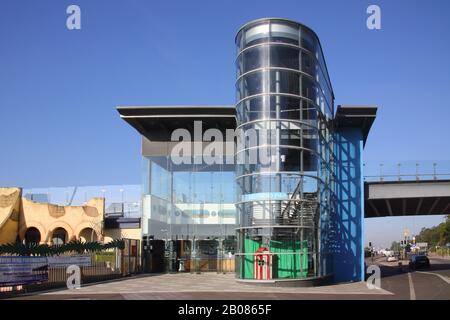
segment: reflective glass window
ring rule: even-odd
[[[242,53],[243,59],[243,71],[244,73],[252,70],[268,66],[268,47],[266,46],[258,46],[256,47],[250,48],[246,50]]]
[[[245,97],[265,92],[267,92],[268,75],[267,72],[261,71],[257,72],[254,72],[246,75],[239,80],[239,85],[240,95],[241,99]]]
[[[268,42],[269,38],[269,26],[268,22],[261,22],[261,23],[257,25],[253,25],[248,27],[244,30],[244,34],[243,47],[247,47],[261,43]]]
[[[316,45],[317,40],[316,40],[314,35],[307,29],[305,28],[301,28],[301,47],[302,47],[308,50],[314,54],[315,54],[317,46]]]
[[[299,41],[299,34],[298,25],[287,22],[271,22],[270,26],[271,32],[271,42],[278,42],[289,43],[293,44],[298,45]]]
[[[299,49],[287,46],[279,45],[271,45],[270,48],[270,67],[276,67],[289,68],[297,70],[299,69]]]
[[[286,93],[290,94],[299,95],[300,86],[299,88],[300,75],[298,73],[290,71],[275,70],[271,70],[270,75],[270,82],[271,84],[270,91],[274,93]]]
[[[303,76],[301,82],[302,80],[302,96],[307,98],[311,100],[317,104],[318,90],[314,80],[306,76]]]

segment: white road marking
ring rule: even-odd
[[[412,273],[408,272],[408,278],[410,293],[410,300],[416,300],[416,297],[413,283],[411,274]]]
[[[448,284],[450,284],[450,279],[449,279],[446,277],[442,275],[437,273],[431,272],[416,271],[417,273],[428,274],[437,276],[447,283]]]

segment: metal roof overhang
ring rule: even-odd
[[[377,107],[373,106],[346,106],[340,105],[337,107],[336,114],[334,120],[336,128],[353,127],[360,128],[362,132],[363,136],[363,140],[364,146],[372,125],[376,117]]]
[[[127,122],[146,138],[153,141],[169,141],[173,131],[180,128],[189,130],[192,134],[194,127],[194,121],[202,121],[202,131],[212,128],[218,129],[225,133],[225,129],[236,129],[235,105],[225,105],[223,106],[137,106],[117,107],[120,117]],[[356,127],[362,130],[364,145],[370,129],[376,117],[377,107],[369,106],[344,106],[338,105],[334,120],[336,128],[349,127]]]
[[[194,121],[202,121],[202,131],[212,128],[218,129],[225,133],[226,129],[236,129],[235,105],[227,105],[225,106],[155,106],[117,107],[120,117],[127,122],[139,132],[143,136],[152,141],[169,141],[173,131],[177,129],[186,129],[193,134],[194,128]]]

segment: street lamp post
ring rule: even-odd
[[[165,263],[167,266],[167,270],[170,271],[172,270],[171,266],[172,252],[170,252],[169,235],[169,230],[167,229],[161,229],[160,231],[163,233],[165,233],[165,253],[164,255]],[[168,261],[169,260],[171,261]]]
[[[419,163],[416,163],[416,179],[418,182],[419,178]]]
[[[124,189],[122,188],[119,190],[121,194],[121,202],[122,212],[122,216],[125,217],[125,213],[124,198]]]
[[[436,165],[438,164],[434,163],[433,164],[433,179],[436,180],[437,180],[436,171]]]

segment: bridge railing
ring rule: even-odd
[[[450,180],[450,161],[444,160],[446,161],[417,161],[381,162],[383,161],[377,162],[373,161],[365,163],[363,168],[364,180],[368,182],[399,181],[415,181],[446,180]]]
[[[28,199],[36,202],[56,204],[62,206],[66,206],[70,205],[75,206],[83,205],[92,198],[99,197],[105,199],[105,210],[106,215],[117,213],[122,213],[124,217],[140,217],[141,193],[141,185],[100,185],[98,186],[78,186],[38,188],[24,188],[22,192],[23,196]]]

